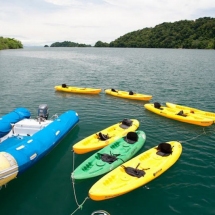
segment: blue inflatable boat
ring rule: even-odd
[[[18,108],[13,111],[0,118],[0,138],[4,137],[7,134],[11,131],[11,125],[12,123],[16,123],[25,118],[30,118],[31,115],[29,111],[25,108]]]
[[[46,104],[44,104],[39,106],[37,119],[30,119],[30,113],[27,109],[23,108],[19,108],[8,114],[0,118],[0,186],[4,185],[25,171],[43,157],[57,145],[62,139],[72,128],[76,126],[79,121],[79,116],[75,111],[71,110],[67,111],[60,116],[54,115],[54,119],[48,121],[48,108]]]

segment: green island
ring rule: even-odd
[[[7,49],[18,49],[23,48],[23,46],[21,42],[13,38],[6,38],[0,37],[0,50]]]
[[[63,41],[65,42],[56,42],[50,45],[50,47],[91,47],[91,45],[81,44],[73,42],[67,41]],[[44,46],[47,47],[47,45]]]
[[[109,43],[98,41],[93,47],[110,47],[133,48],[165,48],[198,49],[215,49],[215,18],[204,17],[194,20],[184,20],[173,22],[165,22],[156,26],[152,28],[146,28],[128,33],[124,35]],[[59,42],[54,43],[49,47],[90,47],[90,45],[81,44],[65,41],[61,43]]]
[[[215,49],[215,18],[205,17],[194,20],[190,20],[192,21],[186,20],[178,21],[173,23],[165,22],[161,24],[157,25],[153,28],[146,28],[128,33],[109,43],[103,43],[102,41],[98,41],[95,45],[95,47],[116,47],[139,48],[173,48],[196,49]]]

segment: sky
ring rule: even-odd
[[[215,0],[0,0],[0,36],[7,38],[13,38],[21,41],[24,46],[39,46],[50,45],[55,42],[72,41],[70,42],[82,43],[94,46],[97,41],[107,42],[108,43],[128,33],[148,27],[153,27],[165,22],[174,22],[182,20],[193,20],[204,17],[208,17],[215,18]]]

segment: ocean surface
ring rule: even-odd
[[[153,97],[150,103],[158,102],[163,105],[167,102],[177,103],[209,111],[215,112],[215,50],[209,50],[155,49],[105,48],[54,48],[32,47],[19,50],[0,50],[0,117],[18,107],[25,107],[29,109],[33,117],[37,117],[37,112],[39,104],[48,104],[50,115],[59,114],[71,109],[78,112],[80,119],[79,124],[46,156],[30,169],[0,189],[0,215],[69,215],[74,213],[78,215],[91,215],[92,212],[100,209],[108,211],[112,215],[175,215],[179,214],[188,215],[210,215],[215,214],[215,125],[204,127],[183,123],[159,116],[146,110],[143,105],[148,102],[126,100],[104,94],[104,89],[112,88],[152,95]],[[100,177],[95,178],[74,184],[76,193],[74,191],[71,176],[73,169],[95,152],[82,155],[73,155],[72,146],[83,138],[123,120],[125,118],[134,118],[139,120],[140,124],[139,130],[143,130],[146,134],[146,143],[138,154],[162,142],[174,140],[180,141],[183,147],[183,151],[179,159],[172,167],[159,177],[144,186],[124,195],[104,201],[95,201],[87,199],[89,189]],[[102,88],[102,92],[98,95],[85,95],[55,92],[54,86],[64,83],[75,86]],[[76,196],[78,204],[84,203],[82,208],[78,208],[75,198]]]

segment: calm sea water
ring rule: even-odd
[[[72,109],[78,112],[80,119],[79,124],[61,141],[57,147],[32,168],[0,190],[0,215],[71,215],[78,207],[75,201],[72,183],[70,176],[73,169],[93,153],[77,155],[73,158],[72,145],[91,134],[118,122],[125,118],[137,118],[140,122],[140,130],[145,131],[147,138],[145,145],[138,154],[162,142],[173,140],[181,141],[183,148],[182,155],[175,165],[162,175],[148,184],[120,197],[104,201],[98,202],[88,199],[84,204],[82,209],[77,210],[76,215],[89,215],[94,211],[100,209],[106,210],[112,215],[141,215],[145,214],[156,215],[196,214],[201,215],[215,214],[215,129],[214,125],[206,128],[179,122],[156,115],[144,109],[145,102],[134,101],[112,97],[104,94],[104,89],[112,88],[154,95],[150,102],[159,102],[164,105],[168,101],[215,112],[215,93],[214,89],[215,77],[215,50],[187,50],[153,49],[76,48],[25,48],[21,50],[6,50],[0,51],[0,117],[18,107],[26,107],[31,111],[32,116],[36,116],[38,106],[44,103],[48,104],[51,116],[56,113],[60,114],[67,110]],[[54,86],[64,83],[76,86],[102,88],[102,93],[94,96],[54,92]],[[81,182],[75,184],[77,200],[81,204],[88,195],[88,190],[100,177]]]

